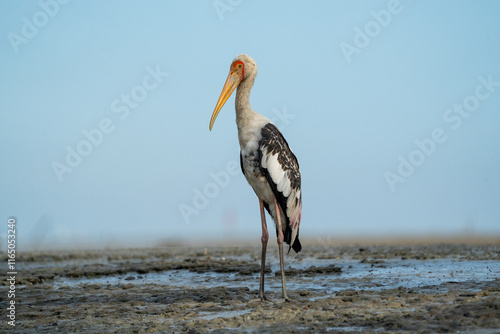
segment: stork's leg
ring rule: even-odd
[[[275,204],[278,224],[277,228],[278,230],[278,243],[280,262],[281,277],[282,285],[282,289],[283,299],[286,301],[290,301],[290,300],[287,295],[286,291],[285,282],[284,263],[283,252],[283,245],[284,237],[281,222],[281,216],[279,207],[277,202],[275,198]]]
[[[261,263],[260,280],[259,297],[262,301],[266,299],[264,293],[264,284],[265,266],[266,254],[267,244],[269,236],[266,222],[264,209],[264,205],[263,201],[259,198],[262,229],[262,236],[261,238],[262,246]]]

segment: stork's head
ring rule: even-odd
[[[230,67],[230,71],[215,108],[210,121],[209,129],[211,130],[218,114],[235,89],[239,86],[241,82],[250,78],[255,78],[257,71],[257,67],[256,63],[252,58],[245,54],[241,54],[234,58],[232,63]]]

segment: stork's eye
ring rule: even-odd
[[[243,70],[244,68],[244,64],[240,61],[236,61],[232,64],[232,68],[235,70]]]
[[[236,72],[237,72],[240,77],[241,81],[244,77],[245,65],[242,61],[236,61],[231,64],[231,71]]]

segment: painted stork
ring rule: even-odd
[[[275,223],[279,250],[282,290],[284,300],[289,301],[286,291],[283,252],[283,241],[289,245],[288,253],[291,249],[298,253],[302,248],[298,237],[302,206],[301,187],[301,179],[298,161],[278,128],[267,118],[259,114],[252,109],[249,102],[250,92],[257,74],[257,66],[255,61],[246,54],[241,54],[234,59],[230,67],[230,71],[212,115],[209,127],[211,131],[218,114],[234,90],[237,89],[235,102],[236,118],[240,148],[240,158],[241,168],[243,173],[259,199],[262,230],[262,251],[259,296],[261,300],[265,300],[264,289],[264,282],[267,242],[269,237],[264,209],[271,215]]]

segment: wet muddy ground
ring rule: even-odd
[[[16,331],[27,333],[158,333],[225,333],[334,332],[338,333],[403,332],[437,333],[444,332],[500,333],[500,240],[478,245],[460,244],[447,244],[384,246],[357,245],[353,246],[319,245],[304,245],[302,253],[285,256],[288,294],[292,302],[282,302],[277,246],[269,246],[266,280],[266,302],[258,301],[260,245],[233,247],[205,247],[169,246],[150,249],[124,249],[89,251],[64,251],[20,253],[17,259],[18,272],[16,286]],[[12,330],[3,314],[0,331]],[[7,281],[0,286],[5,291]]]

